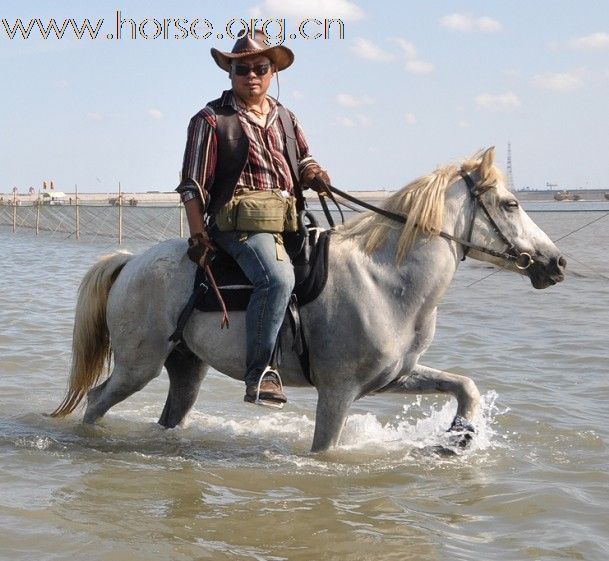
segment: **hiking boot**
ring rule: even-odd
[[[276,371],[267,368],[262,374],[258,383],[247,385],[244,400],[246,402],[277,408],[282,408],[287,401],[287,397],[284,393],[280,377]]]

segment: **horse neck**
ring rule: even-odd
[[[459,239],[467,240],[470,236],[470,229],[475,218],[476,210],[476,203],[463,179],[461,179],[449,187],[446,193],[444,214],[443,231]],[[464,246],[453,243],[455,250],[459,256],[459,260],[462,260],[464,253]]]
[[[397,273],[402,281],[416,288],[428,298],[436,302],[440,300],[450,285],[459,264],[463,257],[463,246],[439,236],[433,237],[420,237],[416,240],[402,264],[397,269]],[[475,206],[464,181],[460,180],[449,187],[446,193],[443,223],[442,231],[462,239],[467,239],[470,225],[474,218]],[[395,253],[398,236],[397,231],[386,243],[377,257],[382,257],[382,261],[388,263],[390,258],[395,262]]]

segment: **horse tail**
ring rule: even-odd
[[[106,321],[106,311],[108,295],[112,286],[122,269],[133,256],[126,253],[117,253],[103,257],[91,267],[84,277],[79,288],[74,323],[72,349],[72,361],[67,393],[60,405],[51,413],[51,417],[63,417],[73,412],[101,376],[105,363],[110,360],[111,350],[109,333]]]

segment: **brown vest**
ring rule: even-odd
[[[221,104],[222,97],[207,104],[215,111],[217,123],[216,131],[217,145],[217,159],[213,182],[210,188],[210,200],[207,212],[213,217],[232,197],[239,178],[247,162],[249,146],[249,140],[243,130],[239,121],[238,114],[231,106]],[[297,186],[299,181],[296,136],[292,120],[286,109],[277,101],[278,115],[281,121],[285,136],[285,147],[287,159],[291,170],[295,187],[295,194],[299,197],[300,190]]]

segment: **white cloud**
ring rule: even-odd
[[[416,116],[412,113],[406,113],[404,116],[404,117],[406,124],[411,125],[413,125],[417,123],[417,120]]]
[[[406,61],[406,68],[408,72],[415,74],[427,74],[433,72],[435,66],[431,63],[419,60]]]
[[[95,121],[99,121],[103,120],[103,116],[99,113],[95,112],[91,112],[87,113],[87,115],[88,118]]]
[[[250,9],[250,14],[255,17],[269,18],[274,17],[302,19],[315,17],[320,18],[339,18],[345,21],[356,21],[364,18],[364,13],[358,5],[348,0],[308,0],[306,3],[301,0],[264,0],[262,4],[256,5]]]
[[[558,91],[571,91],[580,88],[583,84],[582,80],[577,74],[566,72],[564,73],[551,73],[539,74],[533,77],[531,82],[536,87]]]
[[[337,117],[336,122],[340,125],[348,128],[352,128],[357,126],[364,127],[368,127],[372,125],[372,120],[368,117],[364,115],[359,114],[354,117],[350,117],[342,116]]]
[[[359,57],[368,60],[380,62],[392,61],[395,58],[392,54],[385,51],[368,39],[360,38],[356,38],[350,49]]]
[[[161,119],[163,116],[162,112],[159,110],[154,108],[150,108],[147,112],[147,114],[151,117],[155,119]]]
[[[469,128],[471,125],[468,121],[464,120],[460,120],[457,124],[459,128]]]
[[[467,14],[456,13],[442,17],[440,21],[440,25],[447,28],[463,32],[481,31],[482,32],[497,32],[502,30],[502,25],[499,21],[487,16],[477,17]]]
[[[405,39],[399,38],[393,39],[399,46],[402,50],[404,57],[408,60],[415,60],[418,58],[417,53],[417,49],[413,43]]]
[[[512,108],[521,107],[521,100],[513,92],[507,92],[502,94],[480,94],[475,99],[477,105],[481,108],[498,111],[507,110]]]
[[[367,96],[360,97],[356,97],[350,94],[341,93],[336,95],[336,99],[338,103],[344,107],[359,107],[364,105],[368,105],[372,103],[372,99]]]
[[[415,74],[425,74],[430,73],[435,69],[433,64],[419,59],[417,50],[414,44],[407,40],[400,38],[393,39],[398,45],[402,51],[403,56],[405,60],[405,67],[408,72]]]
[[[598,50],[609,49],[609,33],[600,32],[572,39],[569,43],[571,48],[583,50]]]
[[[348,117],[342,116],[338,116],[336,120],[339,125],[346,127],[355,127],[356,124],[354,120]]]
[[[293,95],[294,99],[301,100],[305,98],[305,96],[303,92],[299,90],[295,90],[292,93],[292,97]]]

